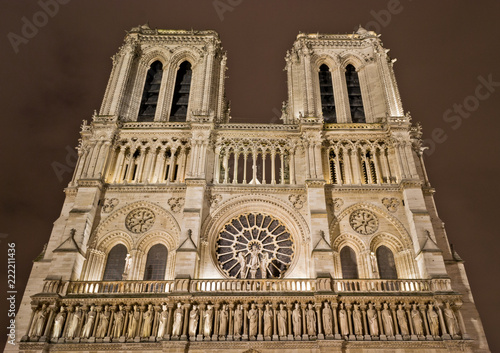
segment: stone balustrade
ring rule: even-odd
[[[55,293],[63,295],[140,294],[146,293],[155,294],[166,294],[176,292],[203,293],[221,293],[274,292],[325,292],[346,293],[406,293],[429,292],[452,292],[451,284],[449,279],[434,279],[430,280],[418,279],[400,279],[396,280],[376,279],[344,279],[319,278],[315,279],[187,279],[180,279],[165,281],[75,281],[63,282],[59,280],[49,280],[45,282],[43,293]]]

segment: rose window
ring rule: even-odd
[[[219,268],[228,276],[234,278],[281,278],[289,267],[295,254],[295,245],[291,235],[286,226],[279,220],[271,216],[259,213],[248,213],[233,218],[223,227],[218,236],[215,250]]]
[[[155,220],[155,216],[152,210],[145,208],[139,208],[130,212],[127,216],[125,220],[125,224],[127,228],[132,232],[137,234],[145,232],[150,229],[153,225]]]
[[[369,235],[374,233],[378,228],[378,220],[375,214],[365,209],[362,209],[355,211],[351,214],[350,219],[350,224],[353,229],[357,232],[364,235]]]

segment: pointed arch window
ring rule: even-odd
[[[153,121],[155,114],[157,106],[161,82],[163,72],[162,68],[162,64],[160,61],[156,61],[151,64],[146,76],[142,98],[139,111],[138,120],[140,122],[146,122]]]
[[[122,244],[116,244],[111,250],[108,255],[105,269],[103,277],[103,281],[111,281],[122,280],[122,275],[124,271],[125,266],[125,262],[127,254],[127,248]]]
[[[347,65],[345,74],[350,108],[352,121],[354,123],[366,123],[366,120],[364,111],[358,74],[356,70],[352,64]]]
[[[394,257],[393,253],[390,249],[383,245],[378,247],[376,251],[376,256],[378,265],[379,275],[381,279],[397,279],[398,277],[396,269]]]
[[[144,280],[164,280],[165,278],[166,263],[167,257],[167,248],[162,244],[157,244],[150,248],[148,253],[144,275]]]
[[[340,254],[342,273],[343,279],[355,279],[359,278],[356,254],[352,248],[348,246],[346,246],[341,249]]]
[[[329,68],[326,64],[322,64],[319,69],[319,81],[321,101],[322,110],[323,118],[326,123],[335,123],[337,122],[333,89],[332,78],[331,73]]]
[[[174,88],[173,98],[172,103],[170,117],[170,121],[182,122],[186,121],[187,116],[189,99],[191,84],[192,74],[191,65],[188,61],[184,61],[180,66],[177,72],[176,80]]]

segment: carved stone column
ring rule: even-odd
[[[277,323],[277,316],[278,304],[275,302],[274,301],[272,305],[273,313],[273,331],[272,340],[279,340],[278,330]]]
[[[402,336],[400,335],[397,317],[396,314],[396,305],[395,303],[391,303],[390,306],[390,308],[393,320],[394,331],[396,340],[402,340]]]
[[[294,339],[292,327],[292,308],[291,310],[292,303],[288,302],[286,303],[286,307],[288,314],[288,340],[292,340]]]
[[[381,305],[380,303],[376,303],[375,308],[377,312],[378,323],[379,327],[380,336],[380,340],[387,340],[387,339],[381,316]]]
[[[299,307],[301,311],[302,317],[302,339],[304,340],[308,340],[307,322],[306,319],[306,309],[307,305],[302,303],[299,303]]]
[[[337,312],[338,303],[336,302],[332,302],[331,307],[332,307],[334,323],[334,329],[335,339],[341,339],[341,335],[339,333],[338,319]]]
[[[445,324],[443,315],[441,307],[443,303],[438,303],[437,301],[435,306],[437,309],[438,314],[439,318],[440,326],[441,326],[442,338],[444,340],[451,340],[451,336],[448,334],[447,329]]]
[[[263,323],[262,321],[263,311],[263,306],[265,306],[261,303],[258,303],[258,331],[257,340],[259,341],[263,341],[262,327]]]
[[[322,328],[323,324],[322,326],[321,309],[321,302],[315,304],[315,308],[317,319],[317,335],[318,339],[324,339],[324,336]]]
[[[188,334],[187,334],[189,319],[189,311],[190,305],[189,303],[185,303],[184,306],[185,313],[184,314],[184,319],[182,333],[181,340],[188,340]]]
[[[248,340],[248,314],[247,316],[248,308],[249,304],[243,304],[244,314],[243,329],[242,340]]]
[[[214,306],[214,317],[213,328],[212,341],[216,341],[218,340],[219,326],[219,312],[220,304],[218,303],[217,302]]]
[[[424,330],[427,340],[433,340],[433,338],[430,332],[427,319],[426,309],[426,305],[422,303],[420,303],[419,306],[419,310],[420,310],[423,321]]]
[[[203,339],[203,329],[204,313],[206,305],[204,303],[200,303],[199,308],[199,325],[198,334],[196,338],[197,341],[202,341]]]
[[[360,305],[360,309],[362,313],[363,324],[364,334],[365,332],[364,339],[365,340],[371,340],[371,336],[368,334],[367,315],[366,311],[367,307],[368,306],[364,303],[361,303]]]
[[[352,319],[352,314],[351,312],[352,304],[349,303],[345,304],[345,306],[348,320],[349,336],[349,340],[355,340],[356,338],[355,334],[354,333]]]
[[[173,302],[169,302],[168,304],[167,302],[168,312],[168,318],[166,330],[166,335],[164,336],[166,340],[170,340],[172,331],[172,325],[173,315],[175,303]]]
[[[233,310],[235,305],[234,303],[230,303],[228,306],[229,308],[228,323],[229,321],[228,334],[226,340],[231,341],[233,340],[234,331],[233,318]]]
[[[470,337],[466,330],[466,328],[461,311],[461,307],[463,303],[461,301],[457,301],[453,306],[454,311],[458,320],[459,325],[462,337],[462,339],[470,339]]]
[[[40,342],[50,341],[50,335],[54,318],[57,312],[57,307],[54,306],[56,305],[53,305],[49,307],[49,315],[44,332],[43,336],[41,337],[40,338]]]

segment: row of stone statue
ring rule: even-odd
[[[23,339],[31,341],[72,342],[151,341],[188,339],[193,340],[300,340],[323,339],[368,340],[417,340],[456,339],[467,338],[459,307],[448,302],[443,304],[433,303],[371,303],[367,304],[327,302],[319,303],[293,303],[209,304],[173,303],[158,305],[79,305],[61,306],[44,304],[33,307],[29,329]]]

